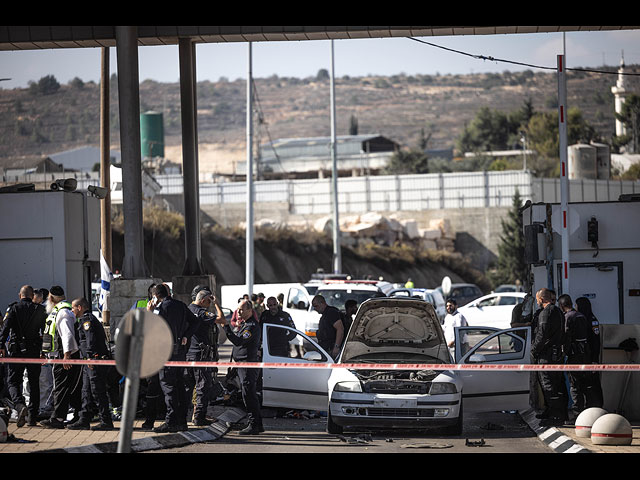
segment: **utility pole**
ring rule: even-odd
[[[253,292],[254,276],[254,222],[253,201],[254,197],[253,186],[253,129],[252,114],[253,110],[252,101],[252,43],[248,42],[248,64],[247,87],[246,138],[247,157],[246,168],[246,260],[245,264],[246,270],[246,278],[247,292],[250,296]]]
[[[101,249],[103,258],[110,273],[112,269],[111,219],[110,159],[110,136],[109,119],[110,108],[109,101],[110,95],[109,74],[110,68],[109,47],[103,47],[101,50],[101,74],[100,97],[101,112],[100,123],[100,183],[102,187],[107,189],[107,194],[104,200],[100,202],[101,214]],[[110,325],[110,317],[109,302],[107,301],[103,307],[102,316],[103,324]]]
[[[333,216],[333,271],[337,274],[342,272],[342,264],[340,238],[340,232],[338,198],[337,144],[336,141],[336,123],[335,100],[335,82],[334,59],[334,41],[331,39],[331,67],[330,86],[331,108],[331,147],[332,169],[332,194]]]

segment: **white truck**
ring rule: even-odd
[[[272,284],[253,284],[253,293],[263,293],[265,296],[265,300],[271,296],[276,297],[280,294],[284,295],[283,310],[290,314],[298,330],[307,333],[307,324],[317,324],[319,316],[311,307],[311,301],[318,286],[317,283],[276,283]],[[221,287],[221,307],[230,309],[233,311],[237,308],[238,302],[244,295],[248,293],[247,285],[225,285]]]

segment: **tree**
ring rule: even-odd
[[[41,78],[37,83],[33,82],[30,83],[30,92],[33,94],[38,95],[36,94],[47,95],[52,94],[58,91],[60,86],[54,75],[48,75]]]
[[[385,170],[386,173],[391,174],[402,174],[425,173],[429,173],[428,158],[424,152],[416,150],[400,150],[393,154]]]
[[[358,121],[355,115],[351,115],[350,119],[349,134],[350,135],[358,135]]]
[[[501,220],[502,232],[498,249],[498,257],[495,271],[489,275],[495,286],[502,284],[514,284],[517,280],[523,284],[527,283],[527,275],[528,271],[524,256],[524,240],[522,216],[520,212],[522,205],[521,198],[517,188],[513,200],[512,207],[506,218]]]
[[[640,96],[633,94],[627,97],[624,103],[620,114],[616,113],[616,119],[621,120],[627,131],[626,135],[620,137],[616,137],[616,143],[620,145],[628,145],[629,149],[632,153],[636,153],[640,152]]]

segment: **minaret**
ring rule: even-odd
[[[615,96],[615,112],[619,114],[621,113],[623,104],[624,104],[627,93],[625,86],[624,69],[625,67],[623,54],[620,62],[620,66],[618,70],[618,78],[615,86],[610,89]],[[616,119],[616,136],[621,136],[625,134],[626,130],[623,124],[620,120]]]

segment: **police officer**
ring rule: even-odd
[[[92,365],[88,364],[83,366],[82,407],[77,421],[66,426],[70,429],[111,430],[114,428],[107,393],[107,383],[108,365]],[[110,353],[108,349],[106,335],[102,323],[91,312],[91,306],[85,298],[78,298],[72,301],[72,310],[78,320],[79,344],[82,358],[89,360],[104,360],[110,358]],[[100,423],[91,427],[90,423],[93,415],[94,399],[97,404],[98,413],[100,417]]]
[[[296,337],[296,333],[290,330],[284,329],[272,329],[268,336],[268,348],[271,355],[283,357],[289,357],[290,347],[289,342]],[[266,305],[267,309],[260,315],[260,324],[273,324],[286,326],[295,329],[295,325],[290,315],[286,312],[280,309],[277,299],[272,296],[267,299]]]
[[[188,307],[198,320],[198,326],[191,338],[190,346],[186,356],[188,361],[217,361],[218,357],[217,346],[217,339],[218,327],[215,322],[216,318],[223,317],[222,311],[209,287],[202,285],[197,285],[192,292],[192,302]],[[211,423],[206,416],[207,408],[215,393],[214,384],[214,369],[208,368],[195,368],[187,368],[187,398],[191,399],[195,387],[196,395],[192,421],[195,426],[205,426]],[[208,311],[212,304],[217,312]]]
[[[588,363],[596,364],[600,364],[600,349],[601,345],[600,336],[600,326],[599,321],[593,313],[590,300],[586,297],[578,297],[575,302],[577,311],[581,313],[586,317],[590,327],[588,333],[587,339],[591,356]],[[588,373],[588,380],[586,400],[585,408],[597,407],[602,408],[604,401],[602,388],[600,380],[600,372],[592,371]]]
[[[232,352],[232,359],[239,362],[260,362],[259,353],[262,334],[260,322],[254,315],[253,307],[249,300],[242,300],[238,306],[239,319],[237,332],[233,331],[224,317],[216,320],[216,322],[223,325],[228,339],[234,346]],[[255,435],[264,431],[260,409],[260,403],[258,398],[257,389],[258,380],[261,374],[260,369],[256,368],[238,368],[238,375],[241,383],[243,400],[248,414],[249,422],[246,428],[240,431],[240,435]]]
[[[572,299],[568,294],[563,294],[558,299],[558,305],[564,314],[565,326],[565,339],[564,348],[567,364],[582,365],[590,362],[591,355],[589,345],[587,341],[589,332],[589,322],[585,316],[573,308]],[[589,372],[569,371],[568,375],[570,386],[570,393],[572,404],[569,414],[569,422],[574,423],[576,418],[584,409],[586,404],[585,399],[586,399],[589,376]]]
[[[538,317],[538,322],[531,348],[532,355],[537,364],[561,364],[564,359],[563,349],[564,335],[564,318],[562,312],[554,303],[555,298],[549,289],[543,288],[536,293],[536,301],[542,309]],[[563,373],[558,371],[551,371],[539,370],[538,374],[545,401],[545,411],[536,416],[542,419],[541,425],[559,425],[563,423],[566,417],[567,399]]]
[[[80,359],[75,316],[71,309],[71,305],[65,298],[64,289],[60,286],[52,286],[49,292],[47,311],[50,312],[47,318],[43,334],[42,353],[49,358]],[[81,365],[66,363],[56,363],[53,367],[54,386],[53,393],[53,402],[54,410],[49,419],[42,420],[40,424],[48,428],[65,428],[64,422],[67,416],[70,404],[78,412],[81,408],[80,396],[81,384]]]
[[[0,357],[7,355],[16,358],[39,358],[42,343],[40,333],[44,328],[47,315],[44,306],[32,302],[34,291],[30,285],[24,285],[19,292],[19,301],[12,304],[7,311],[0,333]],[[17,363],[8,365],[7,379],[9,395],[18,413],[17,426],[22,427],[26,422],[27,409],[22,391],[23,375],[26,367],[30,394],[28,418],[29,425],[35,425],[39,411],[40,397],[40,389],[39,380],[41,368],[40,364],[26,364]],[[5,351],[5,344],[8,339],[8,347]]]
[[[169,361],[185,361],[189,340],[197,326],[197,320],[184,303],[171,297],[167,285],[159,284],[153,288],[153,303],[155,307],[154,312],[164,318],[172,332],[174,343],[173,352]],[[159,373],[160,386],[164,394],[167,409],[164,423],[154,429],[155,432],[161,433],[183,431],[187,430],[186,414],[187,410],[187,403],[183,369],[178,367],[164,367]]]

